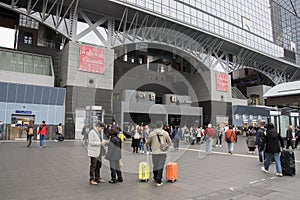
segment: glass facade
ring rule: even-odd
[[[0,82],[0,112],[1,120],[6,124],[10,124],[11,116],[12,114],[16,113],[16,110],[23,111],[30,111],[35,117],[35,123],[40,124],[42,120],[46,121],[50,124],[57,124],[63,122],[64,112],[64,105],[66,93],[66,89],[62,88],[56,88],[37,86],[19,84],[11,83],[6,83]]]
[[[284,53],[282,48],[274,43],[272,29],[271,9],[269,0],[255,1],[251,0],[173,0],[119,0],[128,3],[161,15],[184,23],[197,28],[214,34],[219,36],[244,45],[256,50],[263,52],[276,57],[283,57]]]
[[[43,56],[32,54],[17,52],[1,49],[0,50],[0,70],[17,72],[24,73],[36,74],[41,75],[52,76],[52,61],[51,57],[47,56]]]

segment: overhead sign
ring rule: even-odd
[[[18,114],[25,114],[29,115],[32,114],[32,111],[16,110],[15,113]]]
[[[104,74],[104,49],[102,48],[95,47],[83,45],[81,45],[80,48],[80,61],[79,70],[82,71],[94,73]]]
[[[227,92],[228,90],[228,78],[227,74],[216,72],[216,90],[219,91]]]

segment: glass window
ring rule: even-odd
[[[41,99],[43,94],[41,93],[43,92],[42,87],[35,86],[34,93],[33,104],[41,104]]]
[[[24,65],[25,73],[34,73],[34,72],[33,56],[32,55],[24,55]]]
[[[16,102],[19,103],[24,103],[25,99],[26,86],[24,85],[18,85],[17,89],[16,98]]]
[[[1,93],[0,98],[0,102],[6,102],[7,100],[7,93],[8,83],[0,83],[0,95]]]
[[[14,54],[11,52],[4,52],[4,64],[3,69],[7,71],[13,71],[13,68],[15,63],[14,59],[12,59]]]
[[[43,75],[43,70],[44,72],[43,65],[42,57],[38,56],[34,56],[34,68],[35,72],[33,73]]]
[[[51,66],[50,58],[43,58],[43,64],[44,68],[45,72],[44,70],[44,75],[50,75],[51,77],[52,73]]]
[[[41,103],[47,105],[48,105],[49,101],[50,93],[50,88],[44,87],[43,90],[42,100]]]
[[[25,99],[25,103],[27,103],[32,104],[33,102],[34,88],[36,87],[29,85],[28,85],[26,89]]]
[[[23,73],[24,71],[24,67],[23,63],[24,65],[23,58],[23,54],[15,53],[14,59],[15,61],[14,71],[16,72],[20,72]]]
[[[17,85],[15,84],[8,84],[8,95],[7,102],[15,102],[16,98]]]

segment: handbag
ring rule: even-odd
[[[165,152],[166,151],[169,149],[169,145],[165,143],[161,143],[161,141],[159,136],[157,133],[157,137],[160,144],[160,150]]]

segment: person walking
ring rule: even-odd
[[[56,132],[57,138],[56,137],[55,142],[63,140],[60,138],[63,137],[62,129],[62,125],[60,122],[59,124],[56,128]]]
[[[27,128],[27,147],[30,147],[32,142],[32,137],[34,136],[34,132],[33,123],[32,121],[29,121],[29,124]]]
[[[118,135],[119,132],[117,128],[111,128],[109,131],[110,136],[108,146],[108,150],[106,155],[105,158],[106,159],[109,161],[111,174],[111,180],[108,182],[113,184],[119,182],[123,182],[123,179],[120,164],[121,156],[122,142]]]
[[[224,130],[221,125],[222,124],[218,124],[217,129],[216,147],[222,147],[222,139]]]
[[[149,145],[147,146],[152,145],[152,152],[153,172],[154,178],[157,187],[160,187],[163,183],[162,184],[163,171],[166,160],[168,147],[171,145],[171,139],[169,135],[170,134],[163,130],[163,122],[161,121],[157,121],[156,124],[157,129],[151,132],[148,138],[146,144]]]
[[[261,149],[262,151],[265,147],[265,152],[266,158],[264,162],[264,166],[260,168],[263,172],[268,173],[269,167],[271,161],[271,157],[273,157],[275,161],[276,171],[276,175],[280,177],[283,177],[281,163],[280,161],[279,154],[281,151],[280,147],[281,144],[281,148],[284,148],[284,144],[280,134],[277,133],[273,124],[271,123],[270,122],[267,126],[267,130],[262,142]],[[280,143],[280,145],[279,146],[279,141]]]
[[[102,157],[104,153],[105,149],[100,146],[107,144],[107,142],[103,140],[103,130],[105,126],[105,124],[101,122],[98,122],[93,129],[90,130],[88,134],[88,155],[90,158],[90,169],[89,173],[90,177],[89,181],[91,185],[96,185],[99,183],[104,183],[105,181],[100,176],[100,169],[102,165]]]
[[[179,144],[181,136],[180,135],[179,127],[175,127],[177,128],[173,129],[173,135],[172,133],[173,137],[173,144],[175,151],[178,151],[179,149]]]
[[[293,135],[292,131],[293,127],[294,126],[290,125],[286,132],[286,141],[287,139],[286,149],[289,149],[290,145],[291,146],[293,150],[294,148],[294,147],[292,143]]]
[[[207,128],[205,130],[205,137],[204,135],[206,142],[206,152],[209,156],[212,152],[211,152],[212,150],[212,145],[213,141],[216,136],[216,134],[210,123]]]
[[[46,147],[46,136],[48,133],[47,126],[45,122],[46,121],[42,121],[42,123],[39,128],[38,131],[39,136],[40,134],[40,148],[45,147]]]
[[[255,127],[251,126],[250,125],[249,130],[246,142],[247,143],[248,151],[249,149],[248,153],[253,154],[255,153],[256,146],[255,142],[256,144],[256,133],[257,131]]]
[[[232,155],[233,153],[234,148],[234,144],[236,141],[236,135],[235,130],[234,132],[232,126],[229,126],[229,129],[225,132],[225,136],[224,138],[227,143],[228,147],[228,153]]]
[[[264,122],[260,122],[260,126],[257,131],[256,134],[256,144],[258,149],[259,163],[262,164],[264,160],[265,155],[264,157],[263,155],[265,154],[263,154],[264,150],[262,147],[262,143],[264,135],[264,133],[266,130],[264,126],[265,126],[265,123]]]

